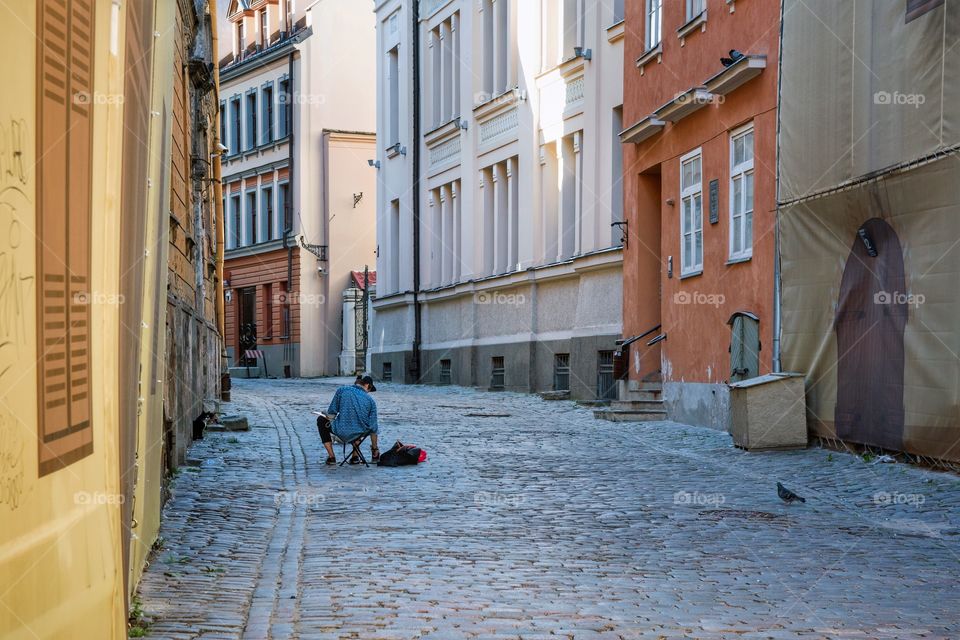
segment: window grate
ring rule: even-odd
[[[504,357],[500,356],[492,357],[492,369],[490,389],[493,390],[501,390],[505,388],[505,374]]]
[[[616,382],[614,374],[614,351],[610,350],[603,350],[598,352],[597,398],[603,400],[613,400],[617,398]]]
[[[384,362],[382,365],[382,373],[381,377],[382,381],[387,382],[392,382],[392,362]]]
[[[452,363],[450,359],[442,359],[440,362],[440,384],[447,385],[452,384]]]
[[[553,387],[554,391],[570,391],[570,354],[555,354],[554,359],[554,380]]]

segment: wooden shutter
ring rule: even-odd
[[[90,454],[93,450],[90,387],[90,305],[93,293],[90,284],[91,172],[94,35],[94,0],[43,0],[38,3],[37,60],[37,230],[38,317],[39,474],[45,475]]]

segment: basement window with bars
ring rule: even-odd
[[[565,353],[563,354],[555,354],[554,359],[554,374],[553,391],[570,391],[570,355]]]
[[[382,381],[387,382],[392,382],[392,362],[384,362],[382,365],[382,373],[381,377]]]
[[[610,350],[600,350],[598,356],[597,398],[601,400],[615,400],[617,397],[616,384],[614,373],[614,351]]]
[[[503,390],[505,387],[505,373],[504,356],[492,357],[492,367],[490,389],[493,390]]]
[[[442,359],[440,362],[440,384],[444,385],[448,385],[452,383],[452,363],[450,359]]]

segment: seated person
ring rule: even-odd
[[[336,434],[343,442],[354,442],[367,433],[371,433],[371,462],[379,462],[377,405],[370,394],[376,390],[372,377],[368,375],[358,376],[354,384],[338,388],[327,410],[327,415],[336,415],[332,423],[322,414],[317,421],[322,442],[328,454],[325,464],[332,465],[336,463],[332,442],[331,433]],[[349,464],[358,464],[360,461],[358,456],[352,454]]]

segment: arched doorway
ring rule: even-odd
[[[838,351],[835,425],[837,436],[842,439],[892,449],[902,449],[904,421],[903,387],[904,383],[904,330],[908,315],[908,309],[902,249],[895,231],[888,223],[878,217],[866,221],[858,230],[845,265],[840,288],[835,324]]]

